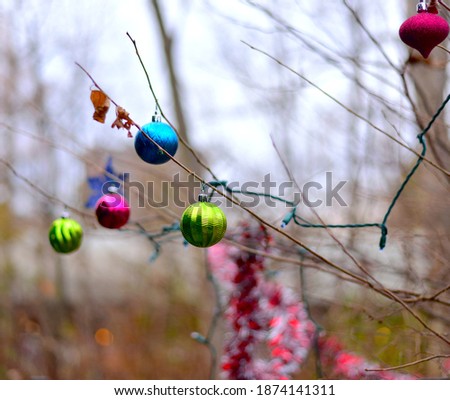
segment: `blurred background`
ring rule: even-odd
[[[219,179],[240,183],[262,182],[267,173],[277,185],[290,180],[285,165],[299,186],[315,180],[325,186],[326,172],[332,172],[333,182],[348,181],[340,193],[348,206],[335,202],[312,209],[300,204],[298,214],[317,223],[317,214],[329,224],[380,222],[399,185],[418,157],[382,133],[387,132],[400,142],[420,152],[416,137],[448,94],[447,53],[438,47],[426,61],[399,40],[398,26],[415,12],[415,1],[366,2],[361,0],[335,1],[163,0],[109,1],[33,1],[3,0],[0,5],[0,116],[0,379],[207,379],[210,373],[209,349],[191,339],[191,332],[206,333],[214,310],[214,292],[207,278],[206,251],[184,246],[181,234],[175,232],[161,239],[159,256],[151,261],[155,248],[135,223],[153,233],[178,221],[184,209],[171,204],[167,207],[139,207],[139,195],[131,189],[132,220],[124,231],[107,231],[98,225],[93,210],[84,207],[90,193],[86,178],[104,174],[105,163],[111,155],[116,172],[129,172],[131,181],[154,182],[153,191],[146,191],[144,197],[171,198],[171,191],[160,182],[172,182],[176,173],[186,176],[173,162],[159,166],[145,164],[135,154],[132,138],[110,127],[114,119],[113,107],[104,126],[92,120],[93,108],[89,98],[92,83],[74,62],[86,68],[101,87],[141,125],[150,122],[156,105],[127,32],[135,39],[164,113]],[[442,169],[423,163],[389,218],[388,246],[379,251],[379,228],[333,230],[346,252],[325,229],[304,229],[291,224],[285,229],[317,252],[350,271],[359,271],[348,252],[382,283],[403,298],[428,325],[450,339],[448,174],[441,172],[450,170],[446,112],[430,130],[428,158]],[[384,366],[395,366],[432,355],[448,353],[448,346],[429,332],[398,303],[332,275],[318,260],[312,260],[318,267],[305,270],[306,293],[314,317],[328,333],[335,335],[350,349]],[[47,236],[49,225],[68,207],[86,231],[82,248],[72,255],[58,255],[50,247]],[[448,377],[450,367],[443,357],[404,370],[427,377]],[[261,203],[252,210],[277,226],[289,210],[281,203],[273,208]],[[224,208],[229,221],[227,240],[233,244],[235,230],[241,220],[251,220],[248,214],[234,206]],[[296,282],[297,266],[280,262],[270,264],[280,282]],[[176,157],[207,180],[214,179],[182,145]],[[298,248],[280,235],[274,234],[273,253],[295,257]],[[298,378],[316,378],[314,367],[305,366]],[[221,325],[214,340],[220,353],[223,329]],[[291,70],[245,44],[261,49]],[[320,87],[322,93],[301,76]]]

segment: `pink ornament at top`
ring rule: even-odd
[[[127,202],[120,194],[116,193],[110,193],[103,196],[97,201],[96,208],[96,214],[98,222],[105,228],[114,229],[118,229],[127,223],[130,215],[130,208]]]
[[[447,38],[449,31],[449,25],[445,19],[436,14],[436,9],[428,10],[426,2],[422,1],[418,5],[417,9],[418,13],[416,15],[409,18],[402,24],[399,30],[399,35],[402,41],[409,46],[419,51],[424,58],[427,58],[433,49]]]

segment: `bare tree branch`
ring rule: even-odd
[[[392,367],[387,368],[371,369],[365,369],[365,371],[389,371],[401,369],[412,366],[429,361],[440,358],[450,358],[450,354],[443,354],[439,355],[436,355],[428,357],[408,363]]]
[[[377,126],[372,122],[366,118],[357,113],[353,110],[348,107],[343,103],[322,89],[317,85],[300,73],[287,65],[280,60],[276,58],[268,53],[244,41],[241,42],[250,48],[258,52],[273,60],[274,61],[284,68],[285,68],[304,80],[309,84],[314,87],[337,104],[348,112],[366,123],[374,129],[379,132],[383,134],[401,146],[417,156],[421,158],[430,165],[437,169],[448,177],[450,177],[450,172],[446,170],[432,161],[425,157],[423,157],[417,152],[408,146],[403,143],[392,135]]]

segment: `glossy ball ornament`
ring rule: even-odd
[[[78,249],[81,245],[83,234],[83,230],[80,224],[76,221],[72,219],[64,217],[62,217],[53,221],[53,222],[49,230],[49,241],[54,250],[59,253],[70,253]]]
[[[419,11],[419,13],[407,19],[401,26],[399,30],[399,35],[402,41],[409,46],[419,51],[424,58],[427,58],[433,49],[446,39],[449,33],[449,25],[445,19],[432,12],[423,11]]]
[[[180,224],[180,228],[184,238],[188,242],[194,246],[203,248],[212,246],[220,241],[224,236],[226,231],[227,225],[226,217],[222,210],[217,206],[206,201],[206,196],[200,196],[199,202],[191,205],[185,210],[181,218]]]
[[[96,206],[96,216],[98,221],[103,227],[111,229],[118,229],[127,223],[130,215],[130,208],[127,202],[120,194],[116,193],[111,193],[103,196],[97,201]]]
[[[161,164],[170,160],[170,158],[150,140],[143,133],[150,137],[172,156],[174,156],[178,147],[178,138],[176,133],[168,124],[161,122],[154,118],[152,122],[142,126],[142,130],[137,133],[134,144],[136,151],[140,158],[146,162],[152,164]]]

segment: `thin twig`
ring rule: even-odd
[[[134,40],[128,32],[126,32],[127,37],[128,36],[132,43],[135,49],[136,54],[140,63],[142,68],[144,71],[148,85],[153,97],[156,104],[157,108],[161,113],[162,116],[165,117],[164,116],[161,111],[161,107],[156,94],[153,88],[149,75],[141,57],[135,40]]]
[[[448,286],[440,290],[433,295],[428,298],[429,300],[433,300],[437,298],[439,296],[445,292],[450,290],[450,285],[448,285]]]
[[[445,47],[441,45],[437,45],[437,47],[441,49],[450,54],[450,50],[449,50]]]
[[[450,358],[450,354],[444,354],[440,355],[436,355],[425,358],[408,363],[392,367],[387,368],[371,369],[365,369],[365,371],[389,371],[401,369],[419,364],[421,363],[430,361],[434,359],[443,358]]]
[[[446,10],[450,12],[450,7],[443,2],[442,0],[438,0],[440,5],[444,7]]]
[[[5,160],[0,158],[0,163],[9,169],[16,177],[24,182],[44,197],[53,202],[61,204],[64,208],[82,216],[86,218],[92,218],[91,214],[83,212],[59,199],[53,195],[48,193],[39,186],[34,183],[29,179],[18,172],[9,162]]]

